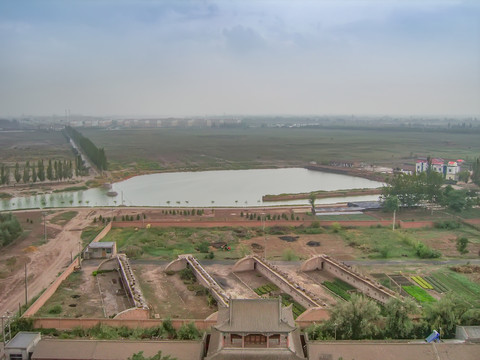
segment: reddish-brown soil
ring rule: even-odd
[[[26,231],[21,239],[2,249],[0,256],[0,313],[18,310],[18,306],[25,303],[25,263],[27,267],[28,293],[29,300],[49,285],[70,262],[72,256],[78,255],[80,240],[81,230],[92,222],[88,217],[88,210],[79,210],[78,214],[63,227],[48,222],[56,213],[50,211],[46,217],[47,231],[47,242],[43,243],[43,224],[41,211],[28,211],[15,213]],[[26,223],[26,218],[33,219],[33,224]]]

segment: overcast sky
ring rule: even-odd
[[[384,114],[401,115],[420,114],[480,115],[480,1],[407,0],[263,1],[255,0],[193,1],[119,0],[45,0],[31,1],[0,0],[0,116],[63,114],[69,108],[72,114],[166,116],[257,114]]]

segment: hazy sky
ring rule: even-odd
[[[266,1],[252,0],[196,1],[116,0],[45,0],[31,1],[0,0],[0,116],[64,114],[66,108],[73,114],[104,115],[142,115],[177,116],[221,114],[444,114],[457,115],[480,114],[480,1],[404,0]]]

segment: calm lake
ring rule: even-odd
[[[107,206],[166,206],[207,207],[234,207],[276,205],[287,204],[291,205],[300,204],[307,204],[308,200],[300,200],[277,202],[262,202],[262,196],[268,194],[294,193],[309,192],[319,190],[333,190],[367,188],[376,188],[384,185],[379,182],[357,177],[308,170],[301,168],[278,169],[233,170],[215,171],[164,173],[138,176],[113,184],[111,191],[118,192],[117,196],[111,197],[107,195],[107,189],[101,188],[96,188],[83,191],[55,193],[25,197],[14,198],[0,201],[0,210],[7,210],[50,207]],[[333,203],[354,200],[378,200],[378,195],[367,195],[367,196],[332,198],[317,200],[317,204]]]

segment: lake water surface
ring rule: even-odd
[[[287,204],[292,205],[309,203],[305,200],[300,200],[276,202],[262,202],[262,196],[268,194],[297,193],[321,190],[329,191],[334,190],[381,187],[382,183],[362,178],[309,170],[301,168],[277,169],[230,170],[214,171],[163,173],[138,176],[113,184],[111,190],[119,193],[114,198],[107,195],[107,189],[97,188],[74,192],[66,192],[15,198],[0,201],[0,210],[52,207],[105,206],[151,206],[232,207],[278,205]],[[333,198],[317,200],[318,204],[333,203],[354,200],[378,200],[378,195],[366,195],[368,196]]]

